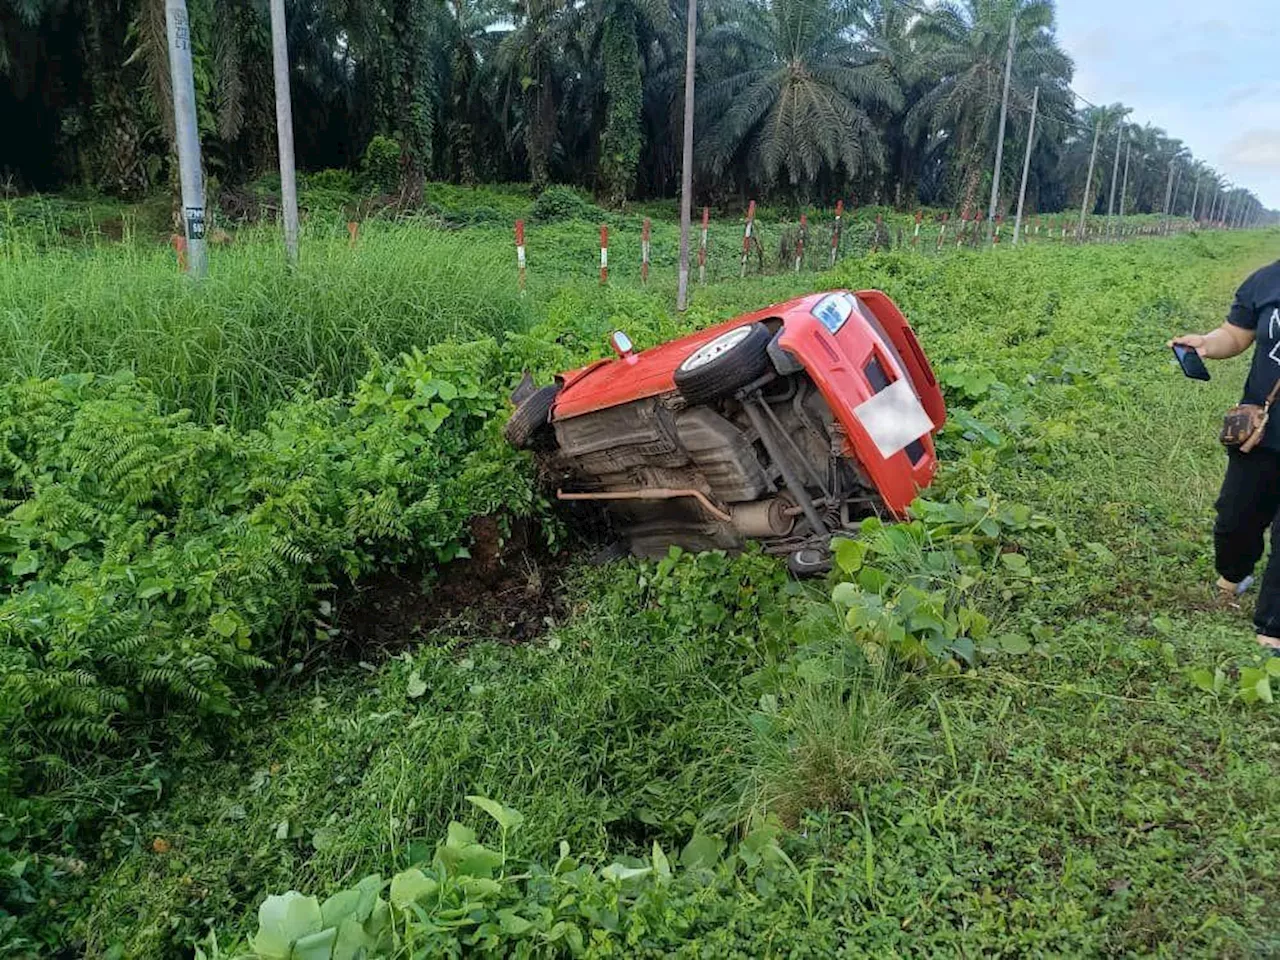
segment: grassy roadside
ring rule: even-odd
[[[900,253],[842,265],[832,276],[718,284],[698,299],[691,323],[821,284],[882,287],[903,305],[947,379],[956,420],[947,437],[949,464],[936,495],[966,501],[989,495],[1026,504],[1057,526],[1018,543],[1030,570],[984,599],[984,611],[1001,626],[1038,638],[1031,654],[993,657],[971,674],[899,674],[869,665],[835,678],[804,651],[846,644],[826,605],[791,588],[768,560],[705,558],[571,573],[566,613],[539,643],[517,648],[447,637],[372,671],[341,663],[281,691],[253,726],[178,773],[166,802],[121,824],[105,841],[106,867],[78,927],[91,955],[160,956],[202,938],[210,921],[228,938],[249,930],[260,897],[294,887],[322,895],[369,872],[401,869],[441,836],[450,817],[481,826],[462,795],[484,793],[526,814],[513,854],[549,861],[560,838],[590,859],[681,845],[696,829],[731,836],[767,798],[791,828],[782,838],[803,879],[770,887],[732,877],[672,896],[688,955],[964,954],[1250,956],[1275,950],[1280,750],[1275,710],[1201,692],[1185,676],[1188,666],[1237,667],[1255,662],[1246,620],[1203,610],[1208,525],[1222,461],[1213,436],[1215,414],[1235,399],[1242,366],[1222,366],[1206,386],[1184,381],[1162,348],[1171,333],[1214,326],[1242,276],[1275,255],[1276,238],[1253,235],[1070,250],[1043,248],[927,261]],[[642,346],[676,329],[654,294],[580,286],[550,296],[540,331],[573,352],[591,349],[611,326],[623,325]]]

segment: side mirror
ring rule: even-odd
[[[626,358],[634,354],[634,346],[628,335],[621,331],[615,331],[610,338],[611,346],[619,358]]]

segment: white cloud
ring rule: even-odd
[[[1075,41],[1073,48],[1068,51],[1073,57],[1080,56],[1092,62],[1111,60],[1115,53],[1115,47],[1110,32],[1104,28],[1096,28],[1089,31]]]
[[[1270,173],[1280,173],[1280,129],[1263,129],[1248,131],[1229,142],[1224,149],[1223,156],[1226,161],[1240,167],[1248,168]]]
[[[1132,121],[1162,127],[1231,180],[1255,190],[1268,206],[1280,207],[1280,165],[1275,154],[1280,147],[1280,70],[1271,71],[1280,34],[1275,0],[1216,0],[1211,6],[1197,0],[1072,0],[1058,4],[1059,37],[1078,65],[1073,89],[1096,104],[1121,100],[1136,109]]]

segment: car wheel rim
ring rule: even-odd
[[[731,350],[743,342],[753,329],[750,325],[743,325],[727,332],[702,345],[682,363],[681,370],[686,372],[695,370],[705,366]]]

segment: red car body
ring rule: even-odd
[[[628,356],[601,360],[558,377],[561,387],[551,411],[552,423],[676,391],[675,370],[694,350],[730,329],[752,322],[782,321],[777,344],[801,362],[846,432],[848,456],[857,461],[878,490],[889,513],[902,518],[920,490],[928,486],[936,473],[937,459],[932,435],[921,438],[926,454],[914,463],[905,449],[884,458],[854,410],[877,392],[865,371],[872,356],[896,377],[908,379],[936,430],[945,424],[946,410],[940,386],[912,328],[898,307],[882,291],[856,291],[856,310],[834,335],[811,311],[829,292],[808,296],[748,313],[688,336]]]
[[[625,334],[614,334],[615,357],[564,373],[542,389],[526,381],[505,431],[512,444],[536,451],[545,477],[564,501],[594,501],[622,543],[634,554],[657,557],[673,547],[736,550],[754,539],[769,552],[785,556],[797,574],[818,573],[828,565],[831,536],[854,534],[863,517],[903,518],[921,489],[933,480],[938,464],[932,435],[945,423],[946,411],[939,384],[908,321],[885,294],[868,290],[818,293],[748,313],[699,332],[636,353]]]

